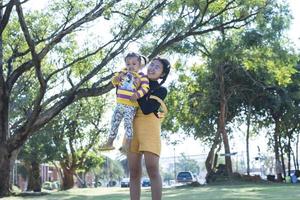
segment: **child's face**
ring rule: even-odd
[[[126,68],[130,71],[138,72],[140,69],[141,64],[140,63],[139,59],[136,57],[130,57],[126,58]]]

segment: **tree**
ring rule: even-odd
[[[100,165],[103,159],[97,158],[92,152],[95,147],[104,139],[108,132],[105,123],[103,125],[104,111],[107,106],[107,104],[103,98],[89,98],[74,103],[60,114],[51,122],[49,124],[49,131],[52,131],[52,151],[56,153],[55,160],[59,162],[63,172],[62,183],[62,189],[69,189],[73,187],[74,183],[74,175],[77,175],[77,171],[80,170],[84,172],[88,171],[96,165]],[[82,183],[84,184],[84,179]]]
[[[52,151],[52,147],[50,142],[48,142],[52,140],[51,132],[50,134],[45,131],[44,132],[39,134],[40,135],[34,135],[30,137],[30,138],[25,144],[21,150],[19,154],[18,159],[23,161],[24,162],[24,166],[26,166],[27,176],[26,176],[28,184],[27,185],[27,191],[29,191],[40,192],[41,190],[42,185],[40,173],[40,164],[52,161],[55,155],[55,151]]]
[[[200,170],[200,168],[199,164],[196,160],[189,158],[183,153],[182,152],[180,159],[179,157],[179,161],[176,163],[176,167],[178,171],[190,171],[194,174],[199,174]]]
[[[269,45],[255,49],[245,58],[245,67],[249,69],[249,71],[255,71],[256,75],[254,82],[259,85],[264,90],[255,101],[257,100],[255,108],[262,116],[265,120],[264,126],[268,126],[274,123],[274,130],[271,141],[274,147],[277,176],[278,181],[282,181],[282,173],[285,172],[283,158],[283,153],[281,152],[282,124],[283,119],[289,107],[291,107],[289,94],[287,92],[287,86],[293,82],[292,75],[296,72],[295,68],[296,64],[296,58],[292,51],[285,49],[284,45],[279,37],[275,42],[269,42]],[[252,68],[257,65],[256,69]]]
[[[81,179],[78,175],[77,177],[80,182],[82,187],[87,187],[86,178],[86,174],[96,168],[103,166],[104,162],[104,161],[103,157],[101,157],[95,153],[91,152],[89,152],[86,157],[81,169],[78,170],[77,174],[80,173],[81,173]],[[95,180],[96,184],[94,185],[97,185],[97,180],[96,182]]]
[[[105,179],[109,181],[114,180],[119,180],[123,177],[124,173],[124,171],[121,162],[117,161],[118,160],[113,160],[108,157],[105,157],[105,161],[103,167],[100,169],[99,174],[100,178]]]
[[[19,149],[32,134],[46,124],[70,104],[84,97],[101,95],[112,89],[112,85],[107,82],[113,74],[104,67],[132,41],[144,34],[143,28],[160,10],[164,6],[166,1],[156,3],[152,1],[144,4],[134,3],[129,3],[125,6],[117,4],[121,1],[116,0],[106,1],[86,1],[82,2],[70,1],[53,1],[44,12],[24,12],[22,6],[28,1],[11,0],[6,3],[0,2],[0,58],[1,62],[0,71],[0,126],[1,141],[0,146],[0,168],[5,170],[0,170],[0,196],[7,195],[9,191],[9,183],[10,165]],[[127,19],[116,25],[110,39],[101,41],[93,47],[89,46],[80,49],[75,40],[75,33],[87,24],[97,19],[109,19],[112,15]],[[20,89],[24,89],[19,82],[26,76],[35,82],[33,89],[33,97],[24,112],[14,118],[10,118],[12,99],[12,95],[20,93]],[[59,11],[61,17],[55,17]],[[129,11],[124,17],[123,12]],[[115,10],[121,11],[121,14],[114,11]],[[53,92],[54,88],[60,92]],[[17,12],[12,12],[15,7]],[[16,124],[10,125],[9,121]],[[127,6],[133,7],[127,10]],[[145,13],[137,16],[137,13],[144,13]],[[13,130],[11,126],[17,127]],[[61,87],[63,82],[65,86]]]
[[[21,151],[19,158],[24,159],[25,162],[29,162],[36,171],[34,171],[35,177],[29,176],[29,180],[33,180],[33,184],[28,184],[28,190],[32,190],[32,188],[41,188],[39,172],[39,165],[43,162],[50,162],[56,165],[56,161],[60,163],[62,168],[62,189],[69,189],[74,185],[73,176],[78,174],[76,173],[80,171],[83,175],[80,180],[82,185],[85,186],[85,174],[93,168],[101,165],[103,161],[102,157],[92,152],[92,150],[106,134],[105,124],[103,124],[103,114],[107,105],[104,99],[100,98],[88,98],[75,103],[51,121],[48,125],[41,129],[41,133],[32,136]]]
[[[6,2],[0,1],[0,117],[0,169],[10,169],[10,165],[14,160],[20,148],[30,136],[40,129],[69,105],[85,97],[99,96],[111,90],[113,86],[107,81],[113,76],[108,66],[113,59],[126,49],[129,44],[134,41],[144,41],[147,36],[153,42],[145,47],[143,51],[148,53],[150,58],[168,50],[172,46],[196,35],[200,36],[220,29],[221,27],[225,29],[238,28],[247,25],[269,2],[264,0],[247,3],[243,1],[226,1],[222,2],[210,1],[148,1],[134,2],[117,0],[103,1],[88,0],[83,2],[63,0],[52,1],[43,12],[32,12],[23,10],[23,5],[28,1],[10,0]],[[112,26],[109,39],[98,37],[98,42],[92,37],[87,46],[76,43],[76,33],[95,20],[108,20]],[[14,102],[13,95],[18,96],[24,88],[20,83],[22,79],[33,81],[32,98],[20,114],[12,118],[9,114],[15,112],[11,106]],[[10,170],[0,170],[0,196],[8,195],[9,191],[9,178]],[[157,16],[164,18],[161,28],[154,24]],[[223,21],[219,21],[219,16],[226,14],[227,18]],[[55,13],[60,13],[62,17],[57,17]]]
[[[254,95],[264,93],[270,88],[277,84],[286,84],[290,83],[292,74],[294,73],[295,57],[291,51],[278,41],[282,41],[282,32],[287,26],[288,22],[286,19],[286,7],[275,4],[276,8],[274,13],[270,15],[270,10],[258,16],[257,20],[253,24],[254,30],[241,29],[236,31],[226,31],[221,29],[221,35],[218,40],[214,37],[210,40],[206,41],[207,47],[197,43],[193,46],[199,46],[201,54],[206,58],[203,65],[194,65],[190,71],[186,71],[186,66],[179,71],[179,78],[180,86],[172,85],[171,90],[173,97],[168,98],[168,104],[174,107],[174,113],[179,110],[182,111],[181,115],[171,115],[168,121],[164,127],[168,130],[175,131],[181,128],[188,134],[192,134],[196,137],[203,139],[207,138],[206,132],[214,133],[215,136],[210,135],[213,144],[206,163],[208,173],[215,164],[211,161],[215,159],[214,152],[220,142],[220,135],[215,133],[221,133],[225,149],[225,154],[230,155],[230,150],[227,135],[225,125],[230,122],[233,118],[238,116],[242,107],[246,106],[250,108],[254,102],[249,102],[249,100],[261,101],[261,98],[246,98],[250,91]],[[231,173],[231,163],[229,155],[226,159],[227,172]],[[216,110],[216,99],[219,104],[219,109]],[[195,47],[190,54],[195,54]],[[176,127],[169,128],[173,123]],[[248,123],[250,118],[251,112],[248,116]],[[218,127],[213,126],[218,123]],[[260,52],[259,55],[254,52]],[[221,16],[220,20],[224,20]],[[209,78],[205,77],[205,73]],[[217,114],[219,121],[216,118]]]

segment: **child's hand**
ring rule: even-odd
[[[130,97],[130,101],[135,101],[139,98],[138,97],[137,93],[135,93]]]
[[[113,80],[112,81],[117,85],[118,85],[123,81],[125,74],[124,72],[120,72],[117,76],[113,77]]]
[[[118,76],[117,77],[119,82],[122,82],[123,78],[124,80],[125,73],[124,72],[120,72]]]
[[[117,85],[120,83],[118,76],[114,77],[113,76],[112,82]]]

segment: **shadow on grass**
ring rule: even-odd
[[[208,185],[199,187],[192,187],[188,186],[176,188],[163,189],[163,199],[166,200],[237,200],[263,200],[267,199],[278,200],[300,200],[300,184],[293,185],[283,184],[245,184],[243,185],[218,185],[212,186]],[[76,189],[68,191],[56,192],[45,196],[35,197],[24,197],[20,199],[58,200],[99,200],[97,199],[106,200],[129,200],[129,189],[123,190],[115,188],[116,189]],[[147,200],[151,199],[151,193],[149,189],[143,189],[141,200]]]
[[[129,198],[129,194],[116,194],[98,195],[90,195],[64,194],[55,193],[53,194],[45,195],[37,197],[38,196],[26,196],[19,199],[30,199],[49,200],[88,200],[99,200],[97,199],[106,200],[128,200]]]
[[[175,190],[169,189],[164,191],[164,200],[172,200],[170,199],[179,200],[184,200],[182,199],[191,200],[199,200],[197,199],[206,200],[263,200],[267,199],[282,200],[296,200],[300,199],[300,185],[274,184],[245,184],[243,185],[230,185],[226,186],[222,185],[208,186],[195,188],[191,187],[186,187],[178,188]]]

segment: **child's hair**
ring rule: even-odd
[[[153,57],[153,60],[157,60],[162,63],[163,67],[163,76],[160,78],[162,79],[160,83],[159,82],[160,87],[166,80],[169,74],[171,66],[169,61],[167,59],[159,57],[155,57],[154,59]]]
[[[129,58],[135,57],[138,58],[139,64],[140,62],[141,67],[143,67],[147,64],[148,60],[147,57],[144,56],[134,52],[130,52],[132,53],[128,53],[125,57],[124,59],[126,63],[126,60]]]

